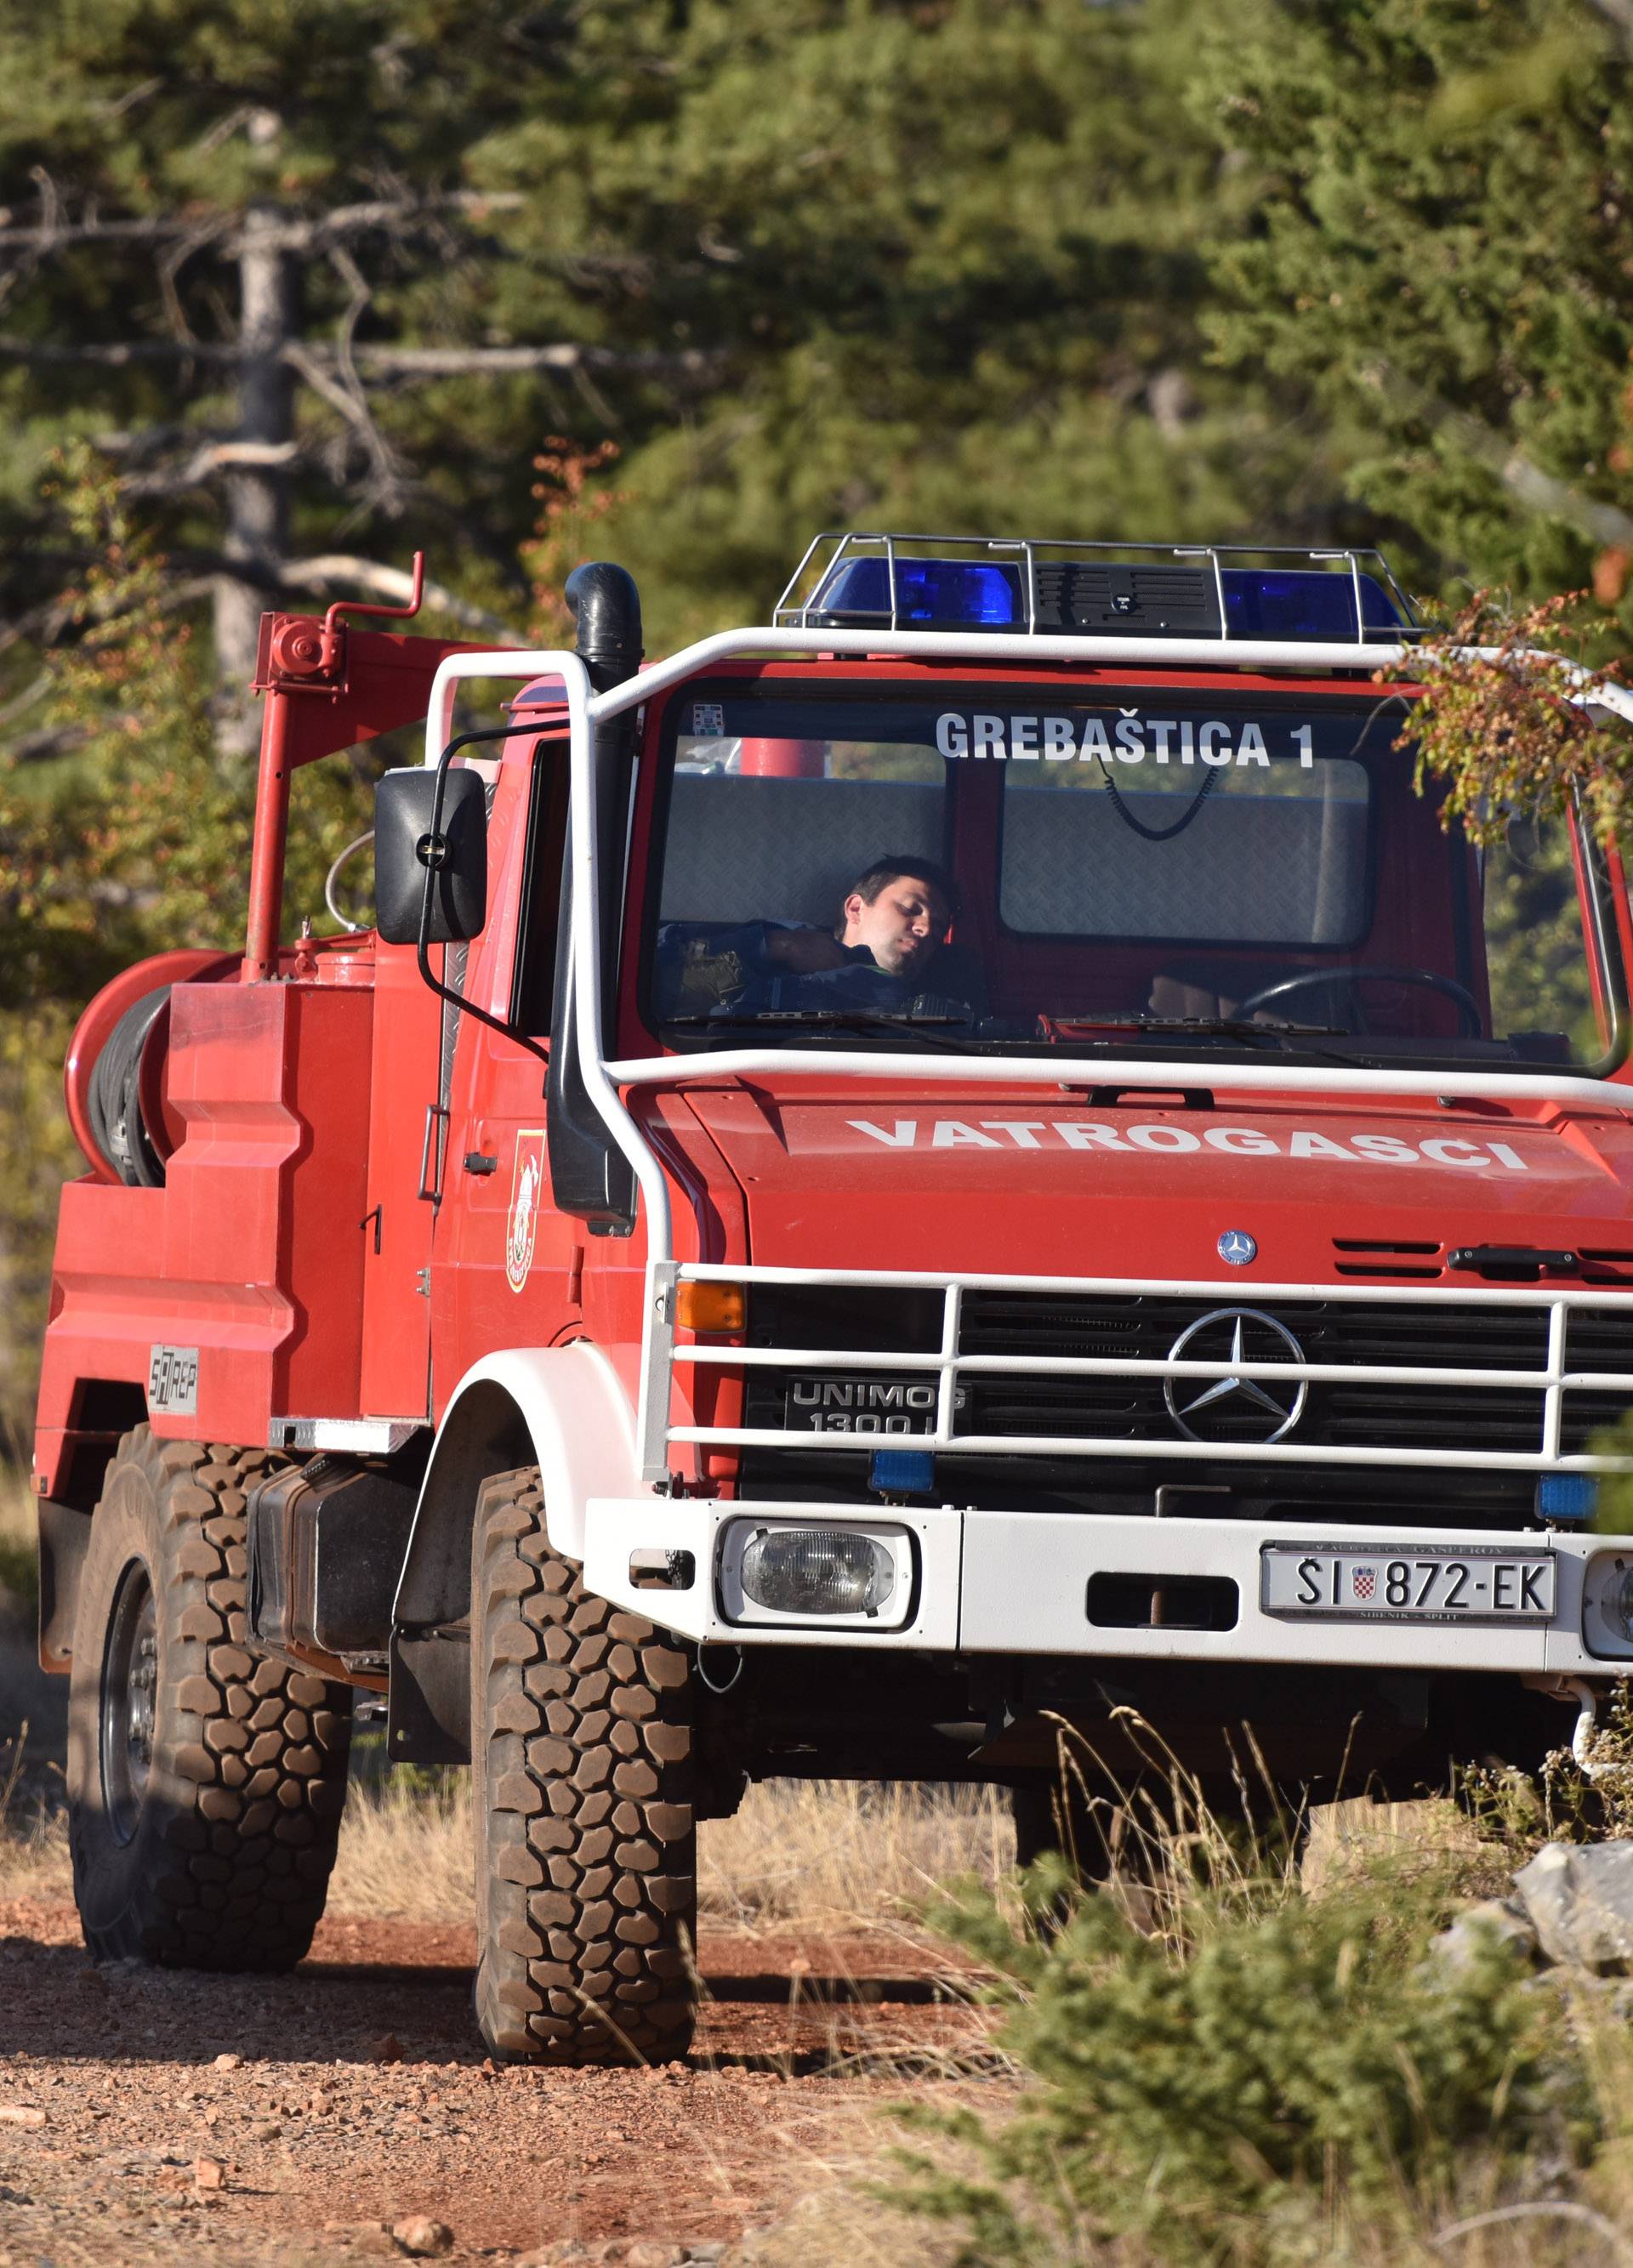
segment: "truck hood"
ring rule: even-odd
[[[727,1160],[744,1195],[754,1264],[1034,1275],[1249,1280],[1221,1258],[1221,1239],[1245,1233],[1257,1247],[1252,1277],[1281,1283],[1440,1276],[1448,1252],[1459,1246],[1518,1244],[1585,1254],[1600,1280],[1633,1279],[1633,1130],[1621,1112],[1561,1108],[1544,1097],[1516,1105],[1216,1091],[1205,1103],[1102,1102],[1057,1090],[935,1087],[922,1094],[887,1082],[816,1094],[759,1081],[687,1090],[688,1104]]]

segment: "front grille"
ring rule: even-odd
[[[1319,1500],[1319,1476],[1371,1471],[1387,1494],[1387,1461],[1399,1458],[1404,1485],[1429,1489],[1424,1471],[1483,1473],[1507,1504],[1511,1474],[1516,1505],[1554,1459],[1606,1455],[1605,1431],[1633,1408],[1633,1302],[1547,1286],[1533,1295],[1350,1289],[1313,1295],[1303,1288],[1229,1283],[1173,1289],[1130,1284],[936,1283],[837,1274],[764,1283],[749,1269],[748,1351],[676,1347],[676,1360],[742,1366],[743,1391],[734,1425],[671,1426],[671,1438],[768,1453],[831,1469],[882,1438],[904,1435],[934,1445],[949,1490],[1017,1462],[1037,1490],[1128,1489],[1193,1479],[1209,1460],[1245,1476],[1247,1465],[1287,1472],[1289,1500]]]
[[[1478,1304],[1280,1300],[1264,1310],[1286,1327],[1310,1364],[1539,1372],[1546,1362],[1548,1332],[1547,1311]],[[1301,1446],[1535,1450],[1541,1440],[1544,1398],[1539,1390],[1312,1381],[1293,1433]],[[971,1291],[961,1304],[960,1354],[1062,1356],[1163,1362],[1208,1316],[1251,1304],[1222,1297],[1204,1301],[1143,1294],[1113,1299]],[[1170,1440],[1183,1432],[1170,1412],[1162,1380],[969,1375],[955,1433]],[[1261,1413],[1240,1396],[1211,1410],[1205,1439],[1252,1446],[1266,1438]],[[1263,1349],[1286,1360],[1289,1351],[1266,1337]]]
[[[1546,1307],[1486,1306],[1477,1301],[1262,1300],[1245,1286],[1221,1286],[1219,1295],[1204,1300],[1147,1294],[1114,1298],[970,1291],[962,1300],[959,1351],[971,1354],[1107,1355],[1161,1360],[1184,1331],[1215,1311],[1262,1307],[1290,1329],[1312,1362],[1509,1370],[1541,1369],[1547,1358],[1548,1322]],[[1616,1317],[1632,1371],[1633,1343],[1626,1319]]]
[[[1541,1391],[1488,1390],[1463,1387],[1341,1386],[1313,1381],[1290,1439],[1301,1447],[1349,1445],[1356,1447],[1509,1449],[1522,1455],[1535,1449],[1541,1440],[1544,1400]],[[1012,1434],[1016,1437],[1160,1440],[1179,1436],[1160,1380],[977,1378],[966,1380],[963,1404],[955,1414],[954,1435]],[[1258,1445],[1265,1440],[1265,1427],[1254,1408],[1243,1402],[1235,1409],[1218,1404],[1204,1438],[1221,1444]]]

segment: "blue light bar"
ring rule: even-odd
[[[811,626],[1031,631],[1051,634],[1347,642],[1393,636],[1410,626],[1381,581],[1339,563],[1334,568],[1222,567],[1180,553],[1159,562],[1126,563],[1094,556],[1039,558],[1025,547],[1031,565],[905,554],[841,556],[823,578],[799,618]]]
[[[1578,1473],[1556,1473],[1541,1476],[1537,1484],[1536,1506],[1539,1518],[1550,1521],[1584,1525],[1592,1520],[1596,1507],[1599,1484],[1594,1475]]]
[[[898,626],[1011,628],[1026,622],[1020,571],[1016,566],[942,559],[899,558],[895,564],[896,615]],[[888,625],[891,613],[890,561],[876,555],[843,563],[816,600],[824,614],[874,615]]]
[[[935,1456],[927,1450],[890,1449],[876,1451],[871,1457],[868,1485],[875,1493],[891,1496],[928,1494],[935,1489]]]
[[[1304,570],[1222,570],[1228,635],[1242,637],[1346,639],[1356,637],[1355,584],[1348,574]],[[1400,626],[1400,616],[1383,586],[1370,574],[1358,577],[1364,628],[1386,631]]]

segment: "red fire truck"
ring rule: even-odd
[[[321,1912],[344,1794],[352,1693],[387,1696],[391,1758],[471,1763],[479,1844],[478,2023],[495,2054],[566,2060],[677,2055],[689,2039],[695,1827],[771,1774],[995,1782],[1013,1789],[1023,1849],[1044,1840],[1061,1725],[1117,1778],[1161,1739],[1207,1790],[1227,1786],[1249,1724],[1269,1779],[1291,1790],[1433,1784],[1453,1756],[1533,1756],[1633,1661],[1633,1542],[1594,1525],[1605,1432],[1633,1403],[1629,904],[1618,859],[1570,817],[1476,845],[1414,783],[1410,694],[1372,675],[1411,651],[1411,614],[1379,557],[844,535],[814,542],[769,626],[726,631],[644,669],[635,585],[607,564],[572,578],[575,651],[499,652],[280,615],[262,625],[263,730],[246,951],[174,953],[129,970],[86,1009],[67,1067],[68,1101],[89,1170],[64,1189],[37,1431],[44,1662],[71,1677],[72,1849],[85,1938],[95,1955],[240,1970],[297,1961]],[[282,865],[296,770],[424,718],[425,755],[379,785],[373,930],[287,933]],[[474,679],[505,687],[504,723],[454,733],[455,696]]]

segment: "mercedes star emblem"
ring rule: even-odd
[[[1216,1379],[1170,1378],[1164,1381],[1164,1400],[1175,1425],[1190,1439],[1201,1442],[1256,1440],[1266,1446],[1283,1439],[1295,1426],[1307,1401],[1307,1382],[1275,1379],[1264,1384],[1240,1373],[1242,1365],[1258,1362],[1301,1364],[1305,1358],[1297,1341],[1277,1320],[1261,1311],[1236,1307],[1211,1312],[1189,1326],[1169,1348],[1169,1362],[1216,1360],[1232,1365],[1230,1373]],[[1255,1422],[1261,1429],[1256,1434],[1249,1429]]]
[[[1220,1257],[1228,1264],[1234,1267],[1245,1266],[1256,1258],[1258,1247],[1252,1234],[1238,1229],[1230,1229],[1218,1237],[1216,1248]]]

